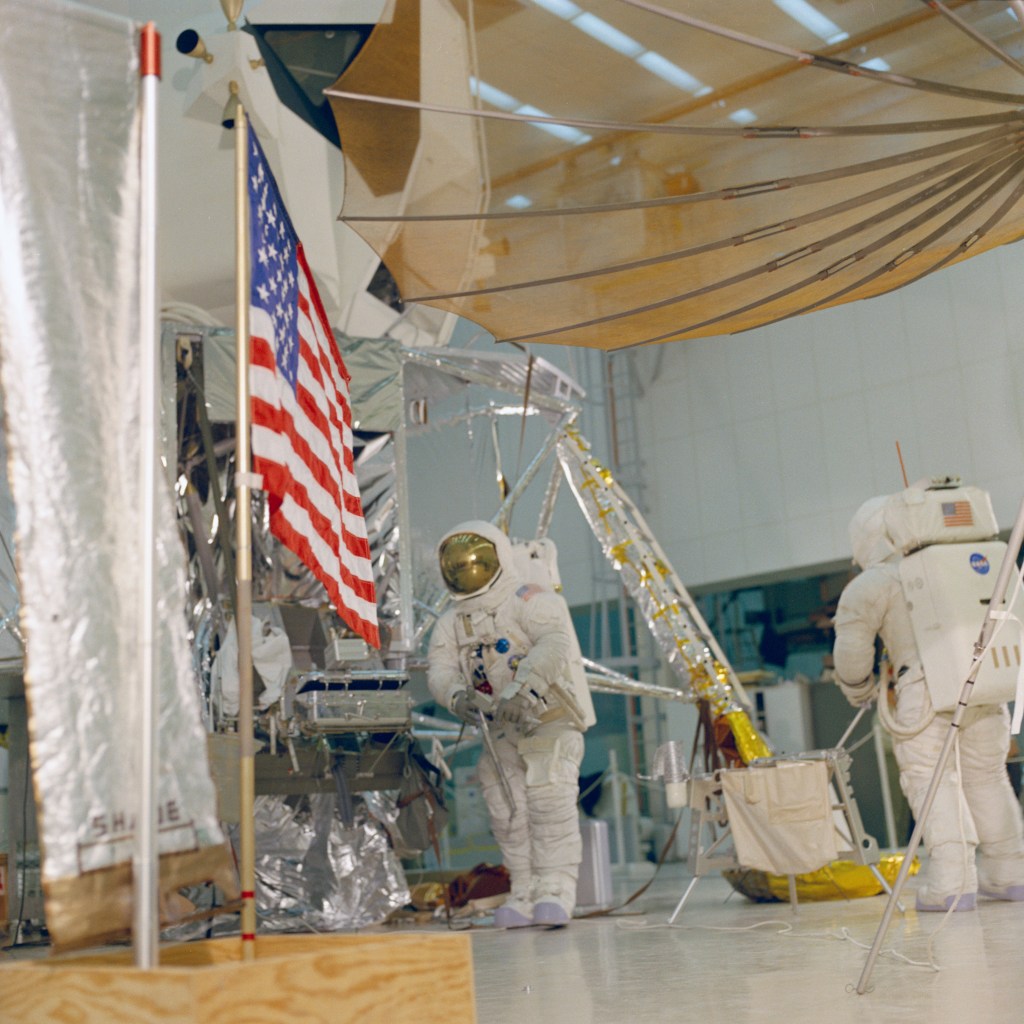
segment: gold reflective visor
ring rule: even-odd
[[[440,550],[440,566],[442,575],[449,589],[455,594],[468,595],[478,592],[494,579],[501,567],[495,546],[491,541],[475,533],[461,533],[450,536],[443,544]]]

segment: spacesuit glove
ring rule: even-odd
[[[532,696],[520,692],[509,698],[501,698],[495,706],[494,715],[495,723],[501,726],[517,726],[530,719],[534,700]]]
[[[876,699],[878,694],[878,685],[873,676],[857,684],[847,684],[841,681],[837,681],[844,696],[852,707],[858,708]]]
[[[550,688],[547,680],[539,673],[522,664],[515,674],[515,682],[521,692],[531,694],[536,697],[544,698]]]
[[[468,724],[477,724],[479,715],[477,705],[472,692],[467,688],[457,692],[451,704],[451,712],[455,717]]]

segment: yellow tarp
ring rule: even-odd
[[[847,860],[838,860],[813,872],[795,876],[798,901],[819,901],[860,898],[878,895],[885,890],[870,868]],[[735,869],[722,872],[735,890],[755,902],[789,901],[789,877],[751,869]],[[890,887],[895,882],[904,858],[901,853],[881,857],[877,867]],[[915,857],[908,872],[915,876],[920,870],[920,861]]]

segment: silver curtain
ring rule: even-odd
[[[0,346],[10,477],[16,506],[21,622],[27,645],[26,683],[31,712],[31,751],[38,795],[47,922],[56,944],[77,944],[128,926],[115,909],[131,902],[120,890],[130,885],[136,777],[136,733],[141,487],[139,468],[139,77],[136,28],[131,22],[55,0],[0,0],[0,276]],[[184,620],[184,558],[168,487],[161,497],[156,541],[159,600],[157,619],[159,850],[163,891],[217,875],[227,863],[206,756]]]

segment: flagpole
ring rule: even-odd
[[[155,616],[157,596],[155,554],[157,469],[159,462],[157,411],[159,395],[156,265],[156,205],[157,87],[160,77],[160,37],[151,21],[140,33],[140,272],[139,300],[140,370],[140,544],[141,588],[138,624],[139,693],[137,702],[137,745],[138,795],[133,862],[133,958],[137,968],[153,968],[159,959],[159,852],[157,846],[157,765]]]
[[[240,773],[240,876],[242,902],[241,935],[243,960],[255,959],[256,910],[255,903],[254,752],[253,717],[251,499],[249,368],[250,356],[249,324],[250,256],[248,193],[248,164],[249,126],[244,108],[239,103],[235,116],[236,254],[236,455],[235,478],[236,502],[236,565],[237,593],[235,616],[238,644]]]

